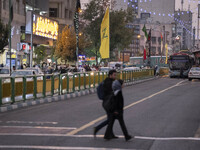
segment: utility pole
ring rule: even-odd
[[[33,11],[31,11],[31,40],[30,38],[31,45],[30,58],[30,63],[29,64],[32,69],[33,63],[32,64],[33,60]]]
[[[165,49],[166,39],[165,26],[164,24],[163,29],[163,47],[162,56],[163,54],[164,52],[165,54]]]
[[[198,42],[197,40],[198,45],[197,43],[197,48],[199,48],[199,25],[200,11],[200,4],[198,4],[198,18],[196,19],[198,19],[197,32],[197,38]]]
[[[76,35],[76,49],[77,63],[76,62],[77,69],[79,66],[79,14],[81,11],[81,7],[80,0],[77,0],[76,2],[76,6],[74,19],[74,23]]]
[[[195,47],[195,42],[196,32],[196,28],[194,26],[193,31],[193,47]]]
[[[12,57],[11,48],[12,50],[11,45],[11,39],[12,41],[11,36],[11,25],[13,17],[13,8],[11,7],[13,7],[11,3],[13,1],[9,0],[9,26],[8,24],[9,28],[9,46],[10,60],[10,74],[11,76],[12,68]]]

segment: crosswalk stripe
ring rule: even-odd
[[[55,127],[41,126],[0,126],[0,128],[21,128],[26,129],[30,128],[39,129],[54,129],[63,130],[61,129],[66,130],[73,130],[78,128],[72,127]]]
[[[91,135],[74,135],[58,134],[38,134],[22,133],[0,133],[0,136],[30,136],[47,137],[64,137],[81,138],[92,138],[95,136]],[[194,137],[147,137],[139,136],[135,136],[134,139],[146,140],[150,140],[165,141],[200,141],[200,138]],[[102,138],[105,136],[103,135],[98,135],[95,137]],[[120,138],[124,138],[124,136],[120,135],[116,135]]]
[[[0,145],[0,148],[4,148],[15,149],[35,149],[39,150],[37,149],[52,150],[130,150],[130,149],[126,149],[112,148],[104,148],[88,147],[69,147],[53,146],[33,146],[17,145]],[[137,150],[135,149],[131,149],[132,150]]]

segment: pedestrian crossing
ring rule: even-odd
[[[25,149],[30,149],[35,150],[33,149],[40,150],[136,150],[136,149],[126,149],[110,148],[105,148],[89,147],[70,147],[54,146],[35,146],[19,145],[0,145],[0,149],[16,149],[14,150],[20,149],[18,150]],[[142,149],[138,149],[137,150],[141,150]]]

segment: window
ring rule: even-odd
[[[7,6],[7,0],[3,0],[3,9],[6,10]]]
[[[150,18],[150,13],[141,13],[141,19],[145,19],[145,20],[149,18]]]
[[[20,13],[19,8],[19,0],[16,0],[16,13],[19,14]]]
[[[156,37],[152,37],[152,44],[156,44]]]
[[[151,53],[152,55],[156,55],[156,47],[151,47]]]
[[[49,17],[58,17],[58,9],[56,8],[49,8]]]
[[[73,14],[72,11],[69,11],[69,19],[72,19],[73,18]]]
[[[68,19],[69,17],[69,10],[67,9],[65,9],[65,18]]]

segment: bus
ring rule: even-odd
[[[168,67],[168,64],[165,64],[166,56],[151,56],[151,66],[153,67],[157,65],[159,67]],[[130,57],[130,64],[133,64],[133,66],[138,67],[147,66],[148,62],[148,60],[145,60],[144,62],[143,57]]]
[[[188,77],[188,74],[191,68],[194,64],[194,57],[192,53],[188,51],[180,51],[180,52],[173,54],[169,57],[169,64],[170,74],[170,78],[175,77],[179,77],[181,76],[181,72],[182,72],[182,76],[184,77]]]

